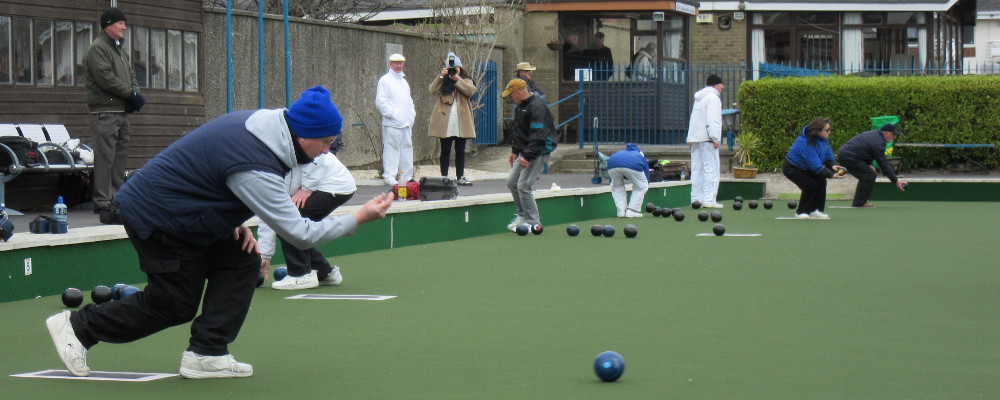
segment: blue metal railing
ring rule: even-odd
[[[482,81],[476,85],[478,90],[473,99],[473,104],[478,105],[475,111],[474,121],[475,121],[476,136],[473,142],[479,144],[498,144],[498,122],[499,98],[497,86],[497,65],[495,61],[489,61],[486,63],[477,63],[475,67],[483,70]]]

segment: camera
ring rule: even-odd
[[[448,74],[449,76],[457,74],[457,70],[455,67],[455,57],[453,56],[449,56],[448,59]]]

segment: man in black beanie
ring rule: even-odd
[[[93,197],[95,205],[94,212],[98,213],[104,208],[109,206],[112,198],[124,181],[124,173],[128,150],[130,127],[127,114],[141,109],[145,101],[139,92],[138,83],[128,57],[124,54],[123,41],[126,29],[126,17],[123,11],[114,6],[104,11],[99,21],[102,31],[94,40],[83,59],[86,70],[87,103],[90,114],[90,122],[94,152],[94,180]]]

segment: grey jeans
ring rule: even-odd
[[[530,162],[527,167],[522,167],[519,162],[520,156],[515,160],[506,182],[508,188],[511,192],[517,211],[517,215],[524,219],[526,224],[540,224],[540,218],[538,209],[533,195],[533,191],[532,187],[547,163],[549,155],[543,155]]]
[[[124,181],[124,174],[129,145],[130,127],[127,114],[123,113],[94,113],[90,115],[90,124],[92,136],[94,154],[93,199],[96,209],[107,206]]]

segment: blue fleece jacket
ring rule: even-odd
[[[832,166],[835,162],[834,156],[827,139],[817,138],[814,144],[810,145],[806,136],[806,129],[804,126],[801,133],[796,139],[791,146],[786,156],[786,161],[798,168],[808,171],[818,175],[823,174],[826,168]]]
[[[616,168],[626,168],[644,172],[648,183],[650,179],[649,166],[643,154],[638,147],[638,146],[632,143],[628,143],[626,149],[615,153],[608,158],[606,167],[610,170]]]

